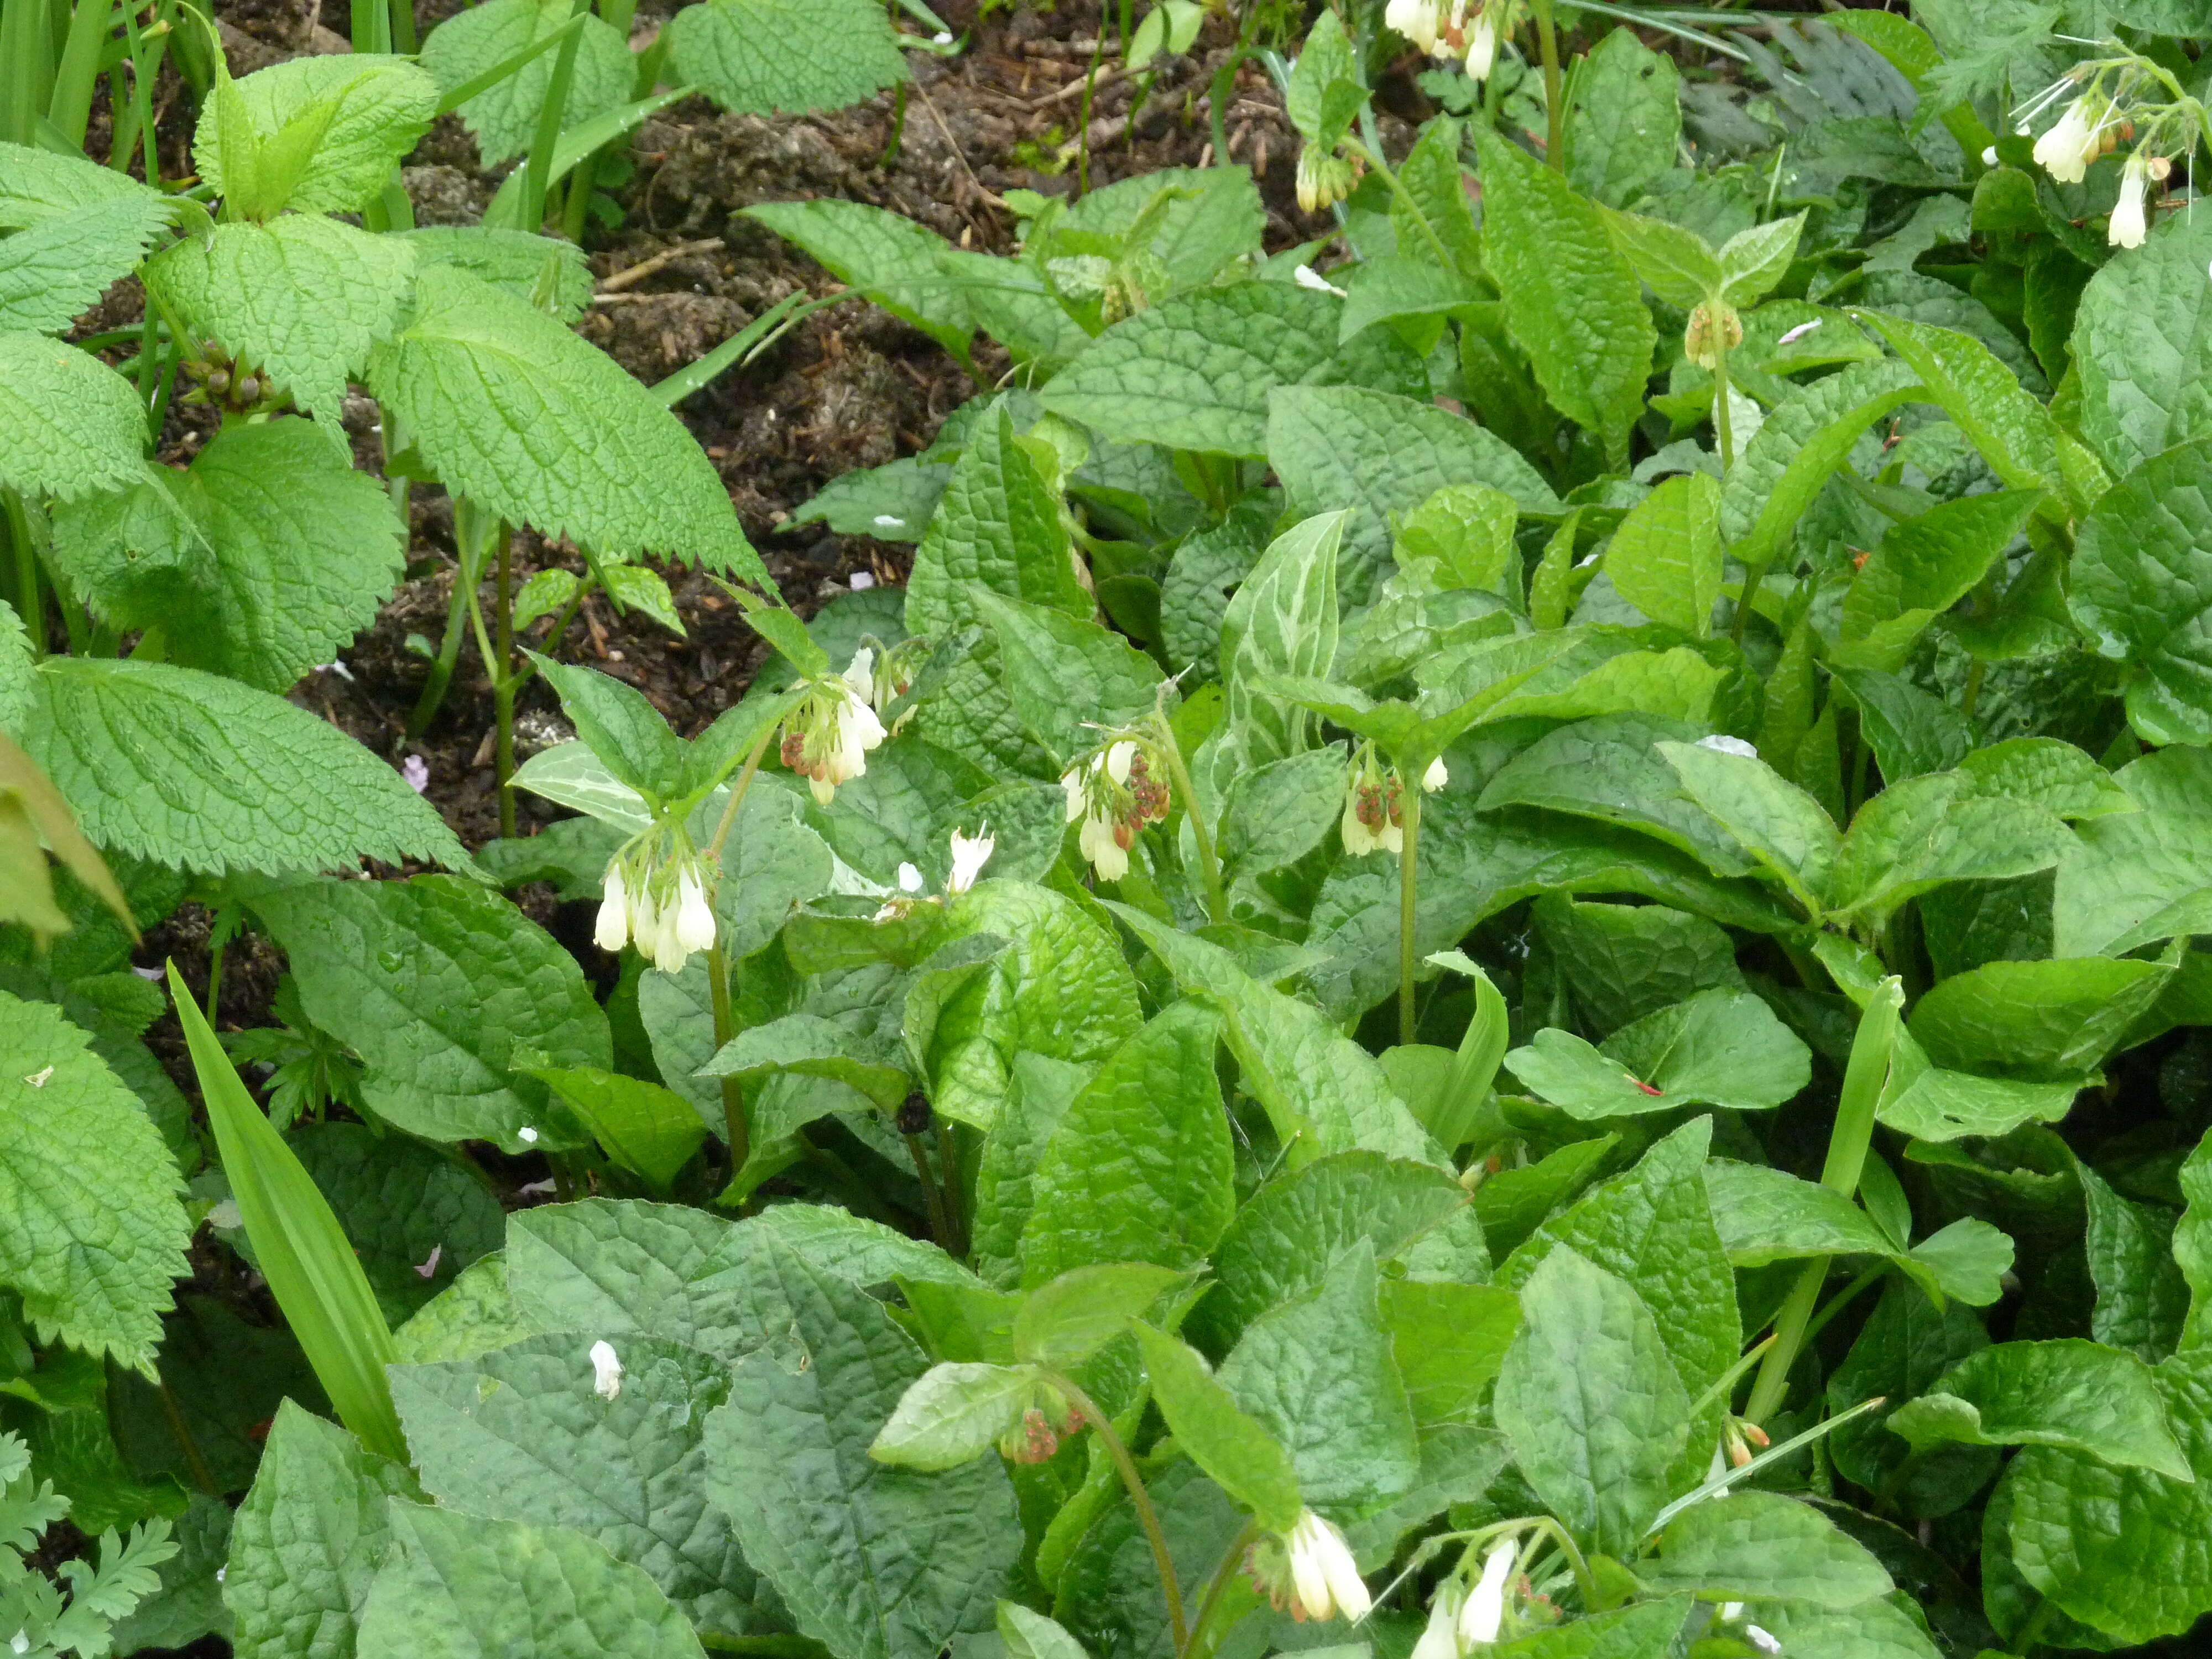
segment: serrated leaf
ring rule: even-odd
[[[415,249],[418,268],[435,264],[453,265],[534,305],[550,286],[551,316],[571,325],[582,316],[591,299],[594,278],[580,246],[558,238],[479,224],[459,226],[426,226],[396,233]]]
[[[449,17],[423,40],[421,62],[450,91],[526,49],[568,21],[572,9],[562,0],[489,0]],[[539,112],[545,105],[560,48],[543,52],[516,72],[459,106],[461,118],[477,140],[481,161],[488,167],[522,152],[534,138]],[[613,110],[629,95],[635,76],[633,58],[621,33],[600,17],[586,14],[561,123],[565,131]]]
[[[1409,514],[1449,483],[1493,486],[1526,511],[1555,512],[1559,500],[1532,465],[1490,430],[1421,400],[1352,386],[1276,387],[1267,400],[1267,455],[1289,495],[1291,512],[1311,514],[1349,506],[1339,580],[1348,599],[1363,602],[1389,561],[1392,520]]]
[[[1011,414],[1001,406],[994,420],[988,414],[970,437],[916,551],[908,600],[909,626],[933,635],[988,619],[969,590],[974,586],[1088,620],[1095,604],[1077,581],[1055,495],[1029,454],[1015,440]]]
[[[706,0],[706,3],[681,9],[670,26],[674,78],[697,86],[726,108],[742,114],[799,113],[854,104],[908,77],[896,35],[882,9],[866,0]]]
[[[278,875],[349,867],[367,857],[397,865],[412,857],[465,869],[469,856],[435,811],[388,765],[339,731],[280,697],[192,670],[133,660],[51,658],[40,667],[24,744],[77,810],[85,836],[99,847],[212,874],[241,869]]]
[[[769,1352],[749,1355],[731,1372],[730,1401],[707,1419],[708,1495],[730,1516],[748,1559],[776,1589],[802,1630],[849,1659],[931,1659],[948,1638],[988,1628],[1021,1545],[1013,1494],[1000,1465],[986,1458],[936,1475],[888,1467],[868,1457],[867,1449],[908,1386],[928,1369],[923,1358],[878,1301],[817,1270],[786,1247],[770,1245],[763,1265],[791,1307],[791,1337],[806,1360],[794,1370]]]
[[[145,427],[135,389],[122,376],[86,352],[36,332],[0,331],[0,486],[27,495],[70,501],[86,494],[126,486],[138,477]]]
[[[51,219],[0,240],[0,331],[67,331],[76,317],[94,305],[111,284],[129,273],[172,220],[174,205],[159,196],[122,196]]]
[[[81,155],[0,142],[0,230],[21,230],[60,216],[124,199],[159,200],[158,194],[127,173],[99,165]]]
[[[57,512],[52,557],[58,571],[102,618],[121,630],[161,628],[169,660],[281,693],[318,664],[328,662],[373,620],[403,568],[403,531],[376,480],[356,471],[304,420],[280,418],[226,428],[179,474],[155,469],[133,489],[77,503]]]
[[[336,105],[299,185],[290,192],[285,205],[300,213],[346,213],[359,210],[381,191],[395,164],[413,149],[437,112],[439,87],[431,74],[405,58],[366,54],[301,57],[250,73],[234,82],[239,101],[260,131],[275,134],[307,107],[328,100]],[[210,98],[202,108],[193,142],[194,162],[202,179],[219,195],[225,194],[222,149],[216,100]]]
[[[285,947],[308,1017],[363,1056],[365,1097],[374,1112],[410,1132],[436,1140],[488,1139],[513,1152],[574,1146],[582,1137],[568,1112],[549,1101],[544,1085],[511,1071],[513,1050],[526,1046],[560,1066],[610,1066],[608,1026],[573,957],[505,899],[456,878],[432,876],[404,882],[328,883],[280,890],[253,900],[256,912]]]
[[[1844,1609],[1889,1593],[1893,1581],[1874,1556],[1812,1506],[1773,1492],[1741,1491],[1690,1506],[1658,1535],[1656,1559],[1638,1564],[1638,1578],[1656,1591],[1690,1590],[1715,1601],[1782,1601]]]
[[[1330,384],[1344,379],[1335,346],[1340,305],[1334,297],[1279,283],[1246,283],[1178,295],[1110,328],[1048,384],[1042,394],[1046,408],[1118,442],[1145,442],[1259,459],[1267,454],[1269,394],[1276,386]]]
[[[231,1534],[222,1598],[237,1621],[233,1640],[248,1659],[352,1659],[360,1615],[389,1543],[388,1499],[417,1491],[405,1467],[368,1450],[349,1432],[288,1401],[278,1407],[252,1489],[239,1509]]]
[[[539,1526],[394,1502],[390,1507],[390,1547],[362,1612],[356,1651],[360,1659],[467,1659],[494,1652],[511,1659],[702,1659],[704,1651],[688,1622],[640,1569],[618,1560],[589,1536],[565,1526]]]
[[[391,336],[416,269],[413,249],[403,240],[374,235],[334,219],[288,214],[266,224],[227,223],[177,243],[146,264],[143,277],[159,302],[194,335],[215,340],[245,370],[261,374],[272,387],[286,390],[301,410],[336,422],[349,378],[363,373],[374,346]]]
[[[2170,1430],[2148,1367],[2131,1354],[2077,1338],[2055,1340],[2009,1342],[1983,1349],[1946,1372],[1931,1390],[1889,1414],[1887,1427],[1919,1449],[1943,1441],[1972,1445],[2042,1444],[2084,1450],[2116,1467],[2140,1467],[2188,1485],[2196,1478]]]
[[[400,420],[442,483],[512,522],[526,523],[550,536],[569,536],[605,554],[651,552],[690,560],[765,587],[769,580],[738,525],[726,489],[689,431],[617,364],[535,307],[455,268],[433,265],[419,273],[413,319],[370,358],[367,380],[391,417]]]
[[[743,210],[744,214],[798,245],[835,275],[960,356],[965,355],[975,325],[963,287],[945,266],[946,241],[925,226],[884,208],[830,198],[805,202],[763,203]]]
[[[1593,205],[1575,194],[1565,180],[1483,125],[1475,131],[1485,193],[1484,258],[1506,300],[1505,321],[1555,408],[1599,436],[1616,467],[1626,465],[1629,429],[1640,413],[1657,338],[1634,274],[1613,246]]]
[[[1500,1371],[1493,1409],[1524,1476],[1543,1502],[1587,1547],[1626,1558],[1669,1495],[1668,1475],[1682,1451],[1691,1425],[1689,1397],[1668,1355],[1650,1314],[1632,1287],[1567,1248],[1553,1250],[1522,1288],[1523,1322]]]
[[[623,1375],[613,1400],[598,1394],[590,1350],[599,1334],[583,1330],[533,1337],[475,1359],[393,1368],[393,1395],[423,1488],[443,1504],[481,1516],[574,1528],[647,1576],[693,1624],[724,1636],[742,1637],[774,1626],[758,1607],[759,1583],[744,1563],[725,1517],[706,1500],[702,1423],[728,1397],[727,1371],[714,1358],[672,1341],[626,1334],[614,1343]]]
[[[176,1167],[137,1097],[89,1048],[89,1038],[52,1006],[0,993],[0,1278],[21,1297],[24,1316],[46,1343],[59,1340],[151,1375],[174,1279],[188,1272],[182,1253],[191,1231],[178,1196]]]
[[[1035,1168],[1029,1217],[1018,1246],[1024,1283],[1035,1286],[1079,1266],[1146,1261],[1176,1269],[1194,1267],[1212,1252],[1235,1210],[1230,1133],[1213,1063],[1219,1040],[1219,1017],[1197,1003],[1174,1004],[1121,1044],[1072,1101]]]

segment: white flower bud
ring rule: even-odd
[[[1469,32],[1466,65],[1468,76],[1478,84],[1487,78],[1495,68],[1498,41],[1498,30],[1492,5],[1486,5]]]
[[[2142,247],[2147,236],[2146,191],[2148,174],[2147,161],[2139,151],[2130,155],[2124,167],[2118,200],[2111,214],[2108,227],[2108,241],[2112,246],[2130,248]]]
[[[1439,1587],[1432,1600],[1427,1621],[1412,1651],[1411,1659],[1462,1659],[1455,1628],[1459,1603],[1458,1580],[1450,1578]]]
[[[594,1342],[589,1351],[589,1358],[594,1370],[594,1391],[604,1400],[612,1401],[617,1398],[622,1389],[624,1370],[612,1345],[603,1339]]]
[[[595,921],[594,942],[603,951],[619,952],[629,938],[629,902],[624,877],[619,862],[609,865],[604,880],[604,896]]]
[[[967,837],[956,829],[951,835],[951,868],[945,887],[948,895],[963,894],[971,889],[994,849],[995,840],[984,824],[975,837]]]
[[[2089,162],[2095,158],[2098,141],[2088,118],[2088,97],[2075,99],[2057,122],[2039,139],[2033,148],[2033,159],[2059,182],[2076,184],[2082,182]]]
[[[1072,824],[1083,817],[1087,803],[1087,793],[1079,767],[1063,773],[1060,781],[1066,796],[1066,822]]]
[[[1496,1640],[1503,1623],[1505,1594],[1518,1553],[1517,1540],[1508,1537],[1492,1547],[1486,1557],[1482,1578],[1469,1595],[1460,1615],[1458,1632],[1463,1644],[1488,1644]]]
[[[687,868],[678,877],[676,933],[677,940],[685,952],[707,951],[715,943],[716,921],[702,884],[693,871]]]
[[[896,884],[902,892],[910,895],[918,895],[923,891],[924,880],[917,866],[910,862],[901,862],[896,870]]]
[[[1103,769],[1116,786],[1126,785],[1136,752],[1136,744],[1126,739],[1109,744],[1103,756]]]
[[[1427,793],[1435,793],[1445,787],[1449,781],[1449,774],[1443,759],[1439,757],[1431,761],[1421,776],[1421,789]]]
[[[1364,1618],[1371,1607],[1371,1598],[1358,1571],[1356,1561],[1340,1531],[1310,1510],[1304,1510],[1285,1542],[1293,1584],[1301,1607],[1310,1619],[1327,1620],[1340,1613],[1353,1621]]]

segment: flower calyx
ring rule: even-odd
[[[705,876],[705,865],[682,829],[655,824],[618,849],[608,865],[603,881],[604,896],[595,921],[594,940],[601,949],[614,953],[630,943],[659,971],[672,975],[681,973],[692,954],[713,948],[717,924]]]
[[[877,711],[878,678],[874,671],[875,650],[864,645],[841,674],[824,676],[811,683],[805,697],[784,720],[779,757],[789,769],[807,778],[816,803],[826,806],[833,800],[836,786],[866,774],[866,754],[879,746],[888,735]]]
[[[1401,854],[1403,848],[1402,783],[1396,768],[1381,765],[1371,743],[1366,743],[1356,752],[1350,768],[1340,834],[1346,855],[1358,856],[1378,851]],[[1440,760],[1423,777],[1424,788],[1431,792],[1443,783]],[[1428,776],[1437,775],[1436,785],[1429,785]]]

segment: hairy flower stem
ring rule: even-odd
[[[756,776],[775,730],[773,726],[758,740],[746,759],[706,851],[706,862],[714,874],[709,904],[719,896],[721,855],[745,796]],[[719,1079],[727,1143],[731,1156],[730,1174],[733,1182],[744,1169],[750,1154],[750,1130],[741,1081],[726,1074]],[[727,959],[719,933],[706,954],[714,1041],[718,1051],[734,1037]]]
[[[940,1248],[952,1254],[950,1224],[931,1161],[920,1133],[902,1133],[923,1195],[932,1237]]]
[[[1875,1110],[1887,1079],[1896,1042],[1902,998],[1901,981],[1893,975],[1877,988],[1863,1012],[1847,1065],[1821,1182],[1848,1200],[1854,1196],[1871,1141]],[[1750,1422],[1761,1423],[1780,1406],[1786,1394],[1790,1372],[1812,1328],[1812,1320],[1830,1265],[1829,1256],[1808,1261],[1775,1320],[1775,1340],[1762,1365],[1743,1416]]]
[[[1248,1550],[1260,1538],[1262,1530],[1257,1520],[1249,1518],[1228,1547],[1205,1586],[1192,1620],[1188,1640],[1178,1655],[1178,1659],[1208,1659],[1225,1632],[1216,1634],[1212,1624]]]
[[[1401,854],[1399,1014],[1401,1043],[1414,1042],[1417,1023],[1415,972],[1419,838],[1421,818],[1421,788],[1417,781],[1402,792],[1400,806],[1403,839]]]
[[[1174,1653],[1182,1655],[1189,1646],[1189,1632],[1173,1560],[1158,1517],[1132,1455],[1106,1414],[1079,1385],[1061,1373],[1046,1370],[1043,1377],[1067,1400],[1097,1435],[1115,1465],[1152,1548],[1170,1619]]]
[[[1545,88],[1547,124],[1547,162],[1555,171],[1565,173],[1565,117],[1563,82],[1551,0],[1534,0],[1533,10],[1537,30]]]
[[[499,529],[495,586],[497,661],[494,682],[496,743],[495,772],[501,836],[513,837],[516,832],[516,815],[513,777],[514,770],[514,707],[519,682],[514,675],[512,585],[512,534],[503,524]]]
[[[1230,914],[1222,872],[1212,837],[1170,721],[1163,714],[1156,715],[1154,723],[1170,771],[1171,785],[1180,799],[1191,827],[1207,893],[1207,908],[1210,920],[1218,924],[1228,921]]]

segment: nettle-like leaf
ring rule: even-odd
[[[289,193],[286,205],[300,213],[343,213],[357,210],[380,192],[395,164],[412,149],[437,111],[439,88],[432,75],[405,58],[368,54],[301,57],[250,74],[233,82],[239,104],[259,132],[275,134],[303,113],[326,105],[330,110],[300,182]],[[216,99],[204,103],[193,139],[194,161],[203,180],[225,195],[223,123]]]
[[[159,193],[125,173],[98,165],[81,155],[58,152],[0,141],[0,230],[20,230],[87,209],[125,200],[160,200]]]
[[[24,1316],[45,1341],[59,1340],[152,1376],[173,1280],[187,1273],[184,1249],[191,1231],[179,1200],[176,1166],[137,1098],[89,1048],[89,1037],[49,1004],[23,1001],[0,990],[0,1278],[22,1298]]]
[[[900,215],[869,204],[826,198],[807,202],[763,203],[744,210],[744,214],[797,244],[832,273],[957,355],[964,356],[976,325],[967,301],[964,288],[944,261],[951,245],[926,227]]]
[[[152,194],[121,196],[52,218],[0,240],[0,331],[66,331],[74,318],[92,306],[112,283],[128,274],[173,220],[177,206],[172,199]]]
[[[143,275],[151,295],[193,335],[214,340],[239,364],[289,392],[296,406],[335,422],[349,378],[363,372],[374,345],[391,336],[415,270],[415,257],[408,244],[318,216],[285,215],[264,224],[226,223],[179,242],[148,264]]]
[[[568,21],[572,9],[561,0],[489,0],[453,15],[430,32],[422,43],[422,63],[448,93],[525,50]],[[514,73],[459,106],[460,117],[477,140],[481,160],[487,167],[521,153],[534,138],[539,112],[547,101],[559,48],[540,52]],[[568,130],[615,109],[630,95],[635,78],[634,61],[620,33],[596,14],[585,14],[561,125]]]
[[[56,513],[52,558],[58,572],[106,620],[120,629],[161,629],[170,660],[280,692],[315,665],[329,660],[374,618],[402,568],[403,537],[388,497],[374,479],[355,471],[305,421],[282,419],[232,427],[218,434],[182,475],[154,467],[134,489],[81,501]]]
[[[33,331],[0,331],[0,486],[33,496],[53,496],[64,501],[131,483],[138,472],[145,426],[135,387],[89,353]]]
[[[681,422],[610,358],[529,304],[456,268],[434,265],[419,275],[413,318],[369,358],[367,381],[445,484],[511,521],[575,538],[606,554],[651,552],[681,557],[766,586],[768,579],[711,465]]]
[[[852,105],[908,78],[902,49],[883,9],[866,0],[707,0],[680,10],[670,24],[672,63],[678,79],[697,86],[726,108],[741,113],[802,112]]]
[[[559,238],[481,224],[460,226],[424,226],[396,234],[415,249],[418,265],[450,264],[548,312],[563,323],[573,324],[582,315],[590,301],[594,281],[582,247]]]
[[[336,728],[278,696],[191,669],[134,660],[50,658],[33,677],[33,699],[24,744],[77,811],[86,836],[102,848],[203,872],[309,873],[352,866],[367,857],[397,865],[412,857],[466,869],[469,855],[438,814],[393,769]]]

